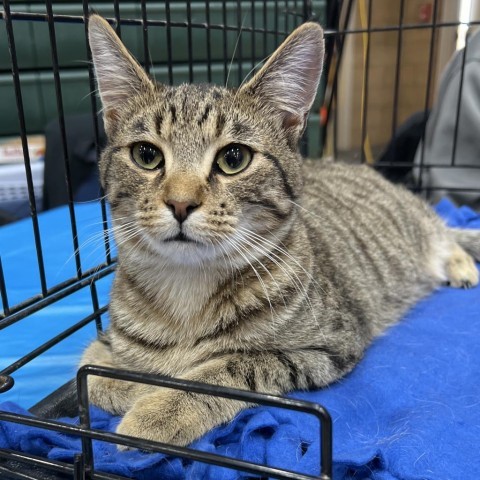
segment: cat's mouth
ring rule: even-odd
[[[180,242],[197,244],[201,243],[191,238],[186,236],[183,232],[179,232],[178,234],[163,241],[168,242]]]

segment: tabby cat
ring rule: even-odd
[[[367,345],[420,299],[446,281],[455,287],[470,287],[478,284],[478,272],[472,257],[480,260],[480,232],[449,229],[421,199],[383,179],[369,167],[303,160],[297,147],[319,84],[324,48],[322,29],[316,23],[306,23],[293,32],[254,76],[235,91],[212,85],[167,86],[153,82],[136,62],[104,19],[94,15],[89,20],[89,35],[108,139],[100,164],[101,181],[110,202],[119,261],[111,296],[109,331],[89,346],[81,362],[182,378],[207,383],[276,394],[325,386],[345,375],[358,363]],[[118,433],[181,445],[188,444],[215,426],[233,419],[245,403],[97,377],[89,378],[89,395],[95,404],[122,417]]]

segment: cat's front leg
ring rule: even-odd
[[[88,380],[88,398],[91,403],[105,410],[114,414],[121,415],[125,414],[132,406],[135,401],[142,395],[146,395],[153,387],[147,385],[123,381],[95,375],[89,375]],[[113,368],[118,368],[113,359],[109,344],[106,341],[96,340],[89,345],[84,353],[79,366],[90,364]]]
[[[244,403],[194,393],[163,389],[157,392],[149,394],[139,399],[127,413],[122,420],[117,429],[117,433],[134,437],[182,446],[186,446],[216,426],[229,421],[234,418],[236,414],[248,405]],[[119,450],[126,450],[130,447],[119,446]]]
[[[187,445],[214,427],[230,420],[241,410],[247,407],[246,403],[212,396],[158,387],[157,391],[138,399],[133,406],[126,414],[117,429],[117,433],[183,446]],[[264,390],[266,376],[259,365],[255,365],[254,359],[242,355],[226,356],[209,361],[186,374],[181,378],[205,383],[244,389],[259,390]],[[274,391],[280,391],[278,385]]]
[[[324,385],[342,374],[324,352],[309,351],[304,354],[296,352],[287,353],[281,352],[250,353],[226,355],[209,361],[193,370],[182,378],[211,384],[274,394],[279,394],[296,389]],[[138,399],[122,420],[116,432],[121,434],[183,446],[187,445],[214,427],[233,419],[238,412],[248,406],[245,402],[164,388],[158,390]]]

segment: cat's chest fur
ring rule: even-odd
[[[191,348],[198,344],[207,342],[210,338],[223,348],[228,348],[227,344],[231,343],[232,347],[238,347],[240,341],[247,342],[249,337],[259,341],[265,330],[271,329],[267,319],[272,316],[272,312],[266,308],[265,291],[267,285],[249,272],[232,276],[223,276],[211,269],[199,270],[173,269],[169,272],[152,268],[141,271],[137,267],[135,275],[127,269],[119,269],[112,295],[111,312],[114,328],[129,335],[140,344],[149,344],[160,351],[164,347],[179,346]],[[254,322],[248,322],[247,315],[258,320]],[[274,313],[278,318],[282,312],[278,310]],[[218,341],[223,335],[224,341]],[[227,333],[234,333],[231,337]]]
[[[152,260],[149,265],[133,268],[120,268],[113,293],[113,309],[117,312],[118,324],[137,334],[141,333],[145,338],[160,345],[180,341],[187,341],[188,337],[201,335],[204,328],[202,318],[205,307],[217,287],[219,279],[216,275],[209,272],[203,275],[198,271],[187,272],[182,268],[162,269],[156,269]]]

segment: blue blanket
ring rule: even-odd
[[[477,480],[480,467],[480,287],[471,290],[441,289],[417,305],[403,320],[374,342],[359,365],[346,378],[323,390],[311,392],[296,392],[291,396],[323,404],[331,413],[334,423],[334,479],[409,480],[444,480],[448,479]],[[243,410],[232,423],[215,429],[193,444],[198,449],[311,474],[319,474],[318,454],[319,444],[317,423],[304,415],[265,407]],[[94,444],[96,467],[100,470],[141,479],[195,479],[230,480],[249,477],[238,472],[198,463],[135,451],[118,453],[114,446],[99,442]],[[79,440],[62,435],[7,423],[0,425],[0,448],[11,448],[70,462],[75,454],[81,450]],[[436,208],[451,226],[480,228],[480,216],[466,208],[458,209],[445,200]],[[93,407],[91,417],[94,428],[114,430],[119,419]],[[25,413],[23,409],[11,402],[0,404],[2,410]]]

